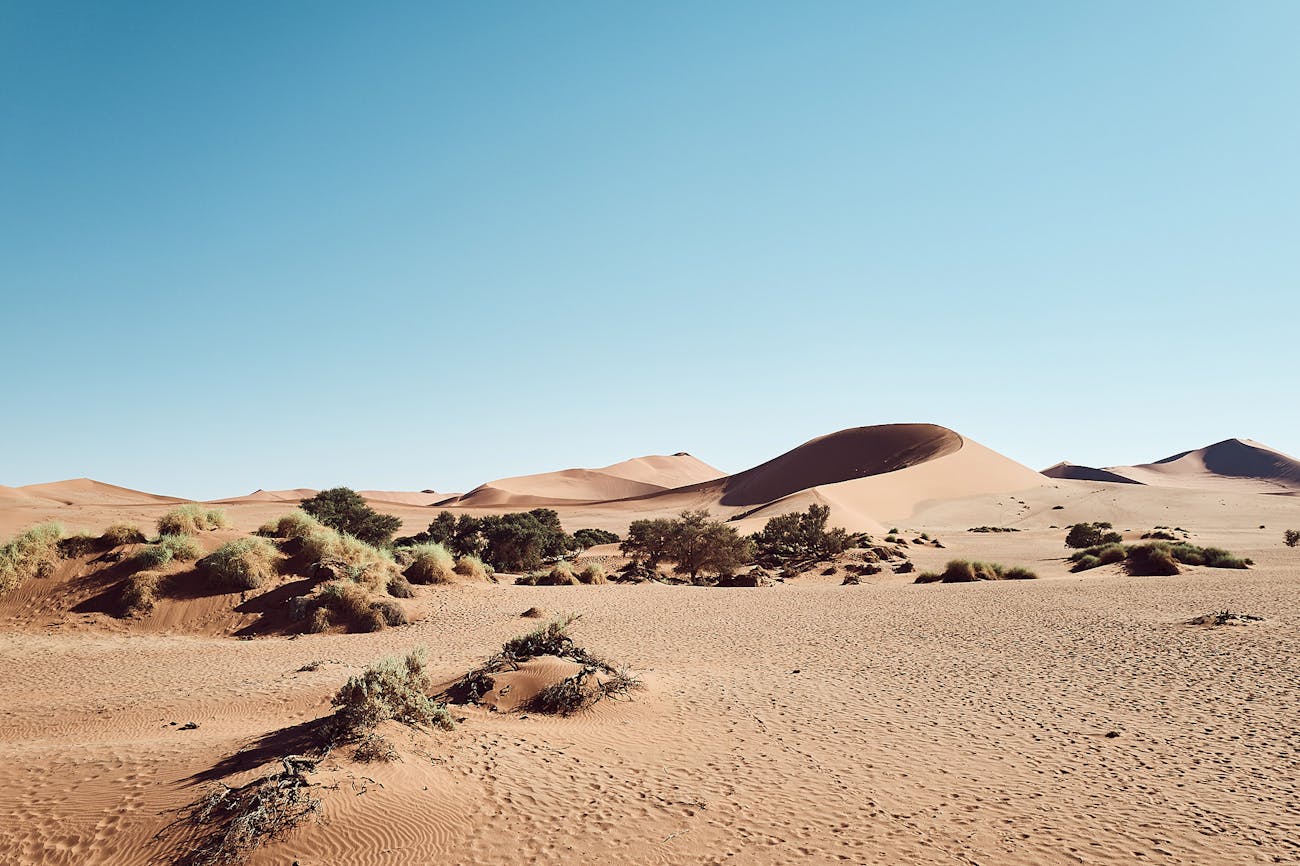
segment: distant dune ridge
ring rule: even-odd
[[[1300,460],[1252,440],[1232,438],[1198,449],[1182,452],[1151,463],[1100,468],[1081,466],[1062,462],[1042,471],[1045,476],[1056,478],[1110,482],[1242,492],[1258,492],[1291,494],[1300,492]]]
[[[655,455],[635,458],[598,469],[579,468],[501,479],[483,484],[451,503],[459,506],[514,507],[534,507],[547,504],[620,500],[658,493],[722,477],[723,473],[686,453],[680,452],[671,456]]]
[[[77,478],[56,482],[36,484],[19,487],[0,487],[0,501],[15,503],[51,503],[65,505],[111,505],[177,503],[187,501],[178,498],[153,494],[101,482],[86,478]]]

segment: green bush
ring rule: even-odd
[[[61,524],[50,522],[34,526],[24,531],[0,547],[0,594],[9,592],[29,579],[51,577],[60,558],[59,543],[62,536]]]
[[[280,555],[273,545],[261,537],[249,537],[226,543],[212,553],[198,561],[197,566],[211,588],[227,592],[235,592],[256,589],[275,577]]]
[[[1111,524],[1107,522],[1076,523],[1070,528],[1064,543],[1068,547],[1078,549],[1087,548],[1122,542],[1122,537],[1119,533],[1107,531],[1111,529]]]
[[[1286,546],[1293,548],[1300,544],[1300,530],[1292,529],[1284,530],[1284,542]]]
[[[352,536],[369,545],[380,546],[389,544],[395,532],[401,528],[402,522],[399,517],[379,513],[368,506],[363,497],[345,486],[323,491],[301,503],[301,510],[338,532]]]
[[[688,575],[694,583],[701,574],[730,575],[739,567],[753,561],[757,549],[754,540],[739,535],[734,528],[711,518],[706,509],[684,511],[674,520],[656,520],[634,521],[629,528],[628,536],[622,545],[623,552],[636,561],[652,568],[663,558],[674,562],[676,573]]]
[[[578,548],[583,550],[597,545],[604,544],[618,543],[621,539],[617,534],[605,530],[585,528],[572,533]]]
[[[301,510],[296,510],[266,523],[258,531],[258,535],[289,539],[304,538],[316,530],[324,528],[320,521]]]
[[[1096,556],[1085,554],[1075,561],[1075,565],[1071,570],[1074,572],[1079,572],[1089,570],[1100,566],[1104,563]]]
[[[139,570],[157,569],[175,560],[184,562],[196,560],[202,555],[202,549],[192,538],[182,535],[162,535],[154,542],[136,552],[131,561],[134,567]]]
[[[1179,574],[1180,570],[1173,554],[1171,546],[1165,542],[1152,542],[1129,547],[1126,562],[1126,569],[1131,576],[1170,576]]]
[[[415,727],[439,727],[450,731],[455,725],[445,705],[434,701],[428,695],[432,685],[427,673],[424,650],[418,648],[403,659],[389,658],[372,665],[361,674],[350,678],[334,697],[332,705],[335,709],[335,738],[342,742],[355,742],[382,722],[392,720]]]
[[[848,549],[854,539],[842,528],[826,529],[830,513],[829,506],[812,504],[806,512],[779,515],[768,520],[763,529],[752,537],[755,545],[757,559],[769,568],[797,560],[825,561]]]

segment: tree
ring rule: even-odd
[[[1300,530],[1289,529],[1284,532],[1284,541],[1287,546],[1293,548],[1300,544]]]
[[[753,560],[754,544],[750,539],[740,536],[734,528],[712,519],[705,509],[683,511],[678,521],[672,521],[667,546],[667,556],[676,563],[675,570],[680,574],[688,574],[694,583],[702,572],[720,575],[729,575],[740,566]]]
[[[399,517],[380,513],[370,508],[359,494],[349,488],[339,487],[320,492],[315,496],[302,502],[301,509],[326,525],[340,532],[346,533],[368,544],[379,546],[387,545],[403,523]]]
[[[1111,524],[1104,522],[1081,523],[1071,526],[1065,541],[1065,546],[1072,548],[1079,549],[1114,543],[1120,543],[1124,540],[1119,533],[1105,531],[1111,529]]]
[[[630,524],[626,539],[620,546],[621,553],[651,568],[655,568],[668,554],[669,539],[672,535],[674,520],[662,519],[645,519],[634,521]]]
[[[583,550],[601,544],[619,543],[620,537],[614,533],[599,529],[583,528],[574,532],[573,537],[579,549]]]
[[[825,560],[851,547],[852,538],[843,528],[825,529],[831,512],[829,506],[814,504],[804,513],[796,512],[777,516],[770,519],[761,531],[753,536],[760,557],[780,561],[799,559]]]

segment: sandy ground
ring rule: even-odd
[[[1300,861],[1300,708],[1300,551],[1281,546],[1281,529],[1300,525],[1300,498],[1252,494],[1226,495],[1064,481],[1026,492],[926,503],[901,528],[938,535],[948,547],[913,552],[922,569],[961,555],[1035,567],[1044,578],[1034,582],[915,586],[891,575],[846,588],[835,577],[762,589],[713,589],[651,585],[528,587],[489,585],[421,588],[411,608],[420,621],[376,634],[238,640],[228,636],[110,631],[89,616],[11,617],[0,624],[5,701],[0,706],[0,862],[28,864],[133,864],[168,861],[167,824],[214,776],[236,781],[264,771],[276,750],[261,739],[327,713],[329,698],[347,676],[379,657],[424,646],[436,676],[450,681],[536,622],[518,617],[529,606],[582,613],[574,634],[589,648],[635,668],[648,686],[634,698],[568,720],[467,709],[454,733],[399,734],[404,759],[392,765],[356,765],[340,752],[326,769],[325,819],[259,852],[257,864],[564,863],[877,863],[882,864],[1239,863]],[[1175,578],[1129,578],[1110,568],[1070,576],[1063,565],[1059,525],[1083,519],[1112,519],[1120,530],[1175,524],[1258,562],[1249,572],[1197,569]],[[1261,624],[1213,629],[1181,625],[1192,617],[1225,608],[1265,616]],[[66,508],[65,522],[103,525],[124,512],[150,513],[162,505]],[[252,503],[229,508],[237,525],[252,527],[285,505]],[[1019,533],[973,534],[964,530],[980,523],[1021,527]]]

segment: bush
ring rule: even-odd
[[[1022,567],[1006,568],[997,563],[973,562],[959,559],[949,561],[942,574],[922,573],[914,582],[919,584],[940,582],[947,583],[958,583],[993,580],[1014,580],[1037,579],[1037,574]]]
[[[280,554],[273,545],[261,537],[249,537],[226,543],[212,553],[198,561],[197,566],[211,588],[227,592],[236,592],[258,588],[275,576]]]
[[[752,537],[756,548],[757,559],[770,567],[794,560],[825,561],[849,548],[853,538],[842,528],[826,529],[830,513],[829,506],[812,504],[806,512],[779,515],[768,520],[763,529]]]
[[[1098,557],[1091,555],[1083,555],[1076,561],[1071,571],[1078,572],[1089,570],[1101,566],[1102,562]]]
[[[379,513],[369,507],[360,495],[345,486],[323,491],[301,503],[301,510],[337,532],[348,534],[367,544],[378,546],[388,544],[397,530],[401,528],[402,522],[399,517]]]
[[[79,532],[63,538],[58,541],[58,550],[61,557],[67,559],[77,558],[99,550],[102,543],[100,537],[92,536],[84,532]]]
[[[125,579],[122,584],[119,599],[119,607],[120,615],[126,617],[137,617],[146,615],[154,609],[156,602],[156,595],[164,575],[150,571],[141,571]]]
[[[578,577],[571,563],[562,560],[554,565],[548,570],[531,573],[516,580],[516,584],[520,585],[543,586],[560,586],[575,585],[579,583]]]
[[[131,544],[141,544],[147,541],[145,534],[136,526],[127,524],[115,524],[106,528],[101,537],[101,541],[104,546],[109,548]]]
[[[1180,570],[1172,552],[1171,546],[1164,542],[1152,542],[1145,544],[1135,545],[1128,548],[1126,568],[1130,575],[1139,576],[1170,576],[1179,574]]]
[[[343,742],[358,741],[383,721],[393,720],[415,727],[439,727],[450,731],[455,725],[445,705],[434,701],[427,694],[432,685],[426,670],[425,655],[423,649],[416,649],[403,659],[389,658],[376,663],[357,676],[352,676],[333,698],[332,705],[335,709],[334,738]]]
[[[314,598],[315,603],[329,611],[331,624],[337,623],[354,630],[369,631],[374,623],[371,616],[371,599],[362,587],[350,580],[338,580],[325,583],[320,586]]]
[[[386,763],[397,760],[398,754],[394,745],[376,732],[372,731],[361,736],[356,745],[353,752],[353,760],[363,763],[382,762]]]
[[[315,525],[304,528],[305,535],[300,536],[299,556],[306,561],[318,564],[319,568],[364,584],[373,591],[379,591],[386,587],[396,567],[392,554],[385,550],[376,548],[348,535],[339,533],[325,526]]]
[[[604,544],[618,543],[621,539],[617,534],[601,529],[584,528],[572,533],[578,549],[584,550],[597,545]]]
[[[1238,557],[1223,549],[1209,547],[1200,549],[1205,566],[1216,568],[1245,569],[1249,565],[1249,561]]]
[[[1106,522],[1095,522],[1091,523],[1079,523],[1071,526],[1065,540],[1065,546],[1077,549],[1093,547],[1122,542],[1122,537],[1119,533],[1106,531],[1111,529],[1111,524]]]
[[[641,682],[623,670],[601,677],[597,671],[586,667],[574,675],[568,677],[541,690],[530,703],[529,708],[536,712],[566,716],[591,708],[595,703],[604,698],[625,695],[630,691],[641,688]]]
[[[485,581],[489,579],[488,569],[481,559],[472,555],[465,555],[458,558],[454,567],[455,574],[477,581]]]
[[[430,584],[445,584],[453,581],[455,572],[452,555],[442,544],[428,543],[415,546],[407,550],[411,562],[405,571],[406,578],[415,583]]]
[[[33,526],[16,536],[0,548],[0,594],[10,591],[31,578],[42,578],[51,576],[60,558],[59,543],[63,529],[59,523],[50,522]]]
[[[1173,534],[1162,529],[1156,529],[1150,532],[1145,533],[1140,537],[1144,540],[1161,540],[1174,541],[1178,538]]]
[[[603,565],[597,562],[591,562],[586,564],[582,570],[577,573],[577,580],[583,584],[603,584],[608,583],[607,572]]]
[[[1293,548],[1300,544],[1300,530],[1292,529],[1284,530],[1284,542],[1286,546]]]
[[[199,503],[190,503],[173,509],[161,516],[157,522],[157,530],[160,535],[196,535],[203,531],[213,530],[227,526],[227,520],[223,509],[209,509]]]

